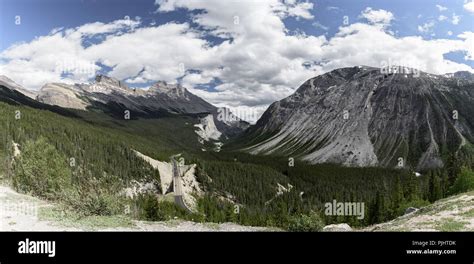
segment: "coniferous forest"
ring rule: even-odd
[[[136,219],[151,220],[164,220],[176,217],[200,222],[234,222],[246,225],[277,227],[290,230],[319,230],[324,224],[345,223],[359,227],[387,221],[403,214],[407,208],[424,206],[449,195],[469,190],[473,187],[472,146],[466,145],[459,155],[447,157],[448,162],[444,168],[417,172],[411,169],[363,168],[350,168],[332,164],[311,165],[281,156],[256,156],[225,148],[220,152],[202,152],[195,138],[193,125],[198,121],[191,115],[172,115],[154,119],[118,120],[104,114],[76,110],[38,109],[10,102],[0,104],[0,156],[2,164],[0,175],[19,192],[31,194],[60,204],[83,215],[109,215],[124,214]],[[153,195],[141,195],[132,199],[125,196],[123,190],[133,181],[153,182],[157,194],[161,193],[159,172],[135,154],[135,150],[161,161],[168,161],[171,155],[181,152],[187,164],[197,164],[196,176],[205,194],[197,199],[197,211],[190,213],[169,202],[157,200]],[[365,217],[326,215],[324,205],[335,200],[365,203]]]

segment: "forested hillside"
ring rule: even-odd
[[[2,165],[0,173],[4,175],[4,179],[20,191],[58,202],[83,214],[129,214],[133,217],[150,220],[163,220],[178,217],[191,220],[221,222],[232,221],[247,225],[274,226],[292,229],[309,220],[318,229],[320,224],[346,222],[354,226],[363,226],[388,220],[400,215],[407,207],[425,205],[454,192],[449,187],[455,184],[462,165],[473,166],[468,154],[450,157],[450,163],[443,169],[420,172],[422,176],[416,177],[414,171],[376,168],[348,168],[330,164],[310,165],[296,161],[293,165],[286,157],[256,156],[229,150],[217,153],[201,151],[193,126],[198,121],[193,115],[173,115],[152,119],[123,120],[98,113],[50,108],[41,104],[25,106],[18,100],[11,100],[6,103],[0,102],[0,141]],[[158,171],[136,156],[133,149],[159,160],[168,161],[171,155],[182,153],[186,164],[198,164],[197,177],[205,192],[198,200],[198,211],[190,214],[168,202],[160,202],[152,195],[138,197],[132,200],[125,197],[122,192],[132,181],[151,182],[156,185],[156,194],[160,194]],[[328,216],[324,214],[324,204],[334,200],[348,202],[364,202],[366,207],[365,217],[359,220],[354,216]],[[279,185],[283,186],[285,190],[279,190]]]
[[[221,157],[219,161],[208,157],[199,162],[201,179],[210,190],[215,190],[219,193],[225,192],[234,195],[234,199],[237,204],[252,204],[248,208],[248,213],[244,208],[241,220],[245,224],[261,224],[278,222],[285,227],[294,215],[308,214],[312,211],[317,211],[327,224],[344,222],[349,223],[353,226],[363,226],[392,219],[403,214],[406,208],[423,206],[456,192],[450,188],[456,180],[457,176],[460,172],[461,162],[453,163],[443,169],[424,171],[417,178],[414,171],[408,170],[376,168],[351,168],[328,164],[312,165],[296,162],[293,166],[289,166],[289,162],[286,158],[266,156],[262,157],[238,153],[219,153],[213,155]],[[362,220],[352,216],[325,216],[324,211],[324,204],[334,200],[349,202],[365,202],[365,216]],[[264,203],[277,193],[277,182],[285,186],[289,183],[295,187],[291,191],[280,196],[269,204]],[[247,217],[254,212],[259,212],[257,217]],[[212,181],[205,181],[206,176],[212,176]],[[463,162],[466,166],[473,163]]]

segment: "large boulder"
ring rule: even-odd
[[[406,215],[412,213],[413,213],[419,210],[418,208],[410,207],[406,209],[404,215]]]
[[[344,232],[353,231],[351,227],[347,224],[345,223],[341,223],[343,224],[333,224],[325,226],[323,229],[324,232]]]

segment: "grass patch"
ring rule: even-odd
[[[90,230],[104,229],[109,228],[132,228],[136,226],[133,223],[132,219],[127,216],[123,215],[101,216],[94,215],[88,216],[84,216],[74,211],[68,210],[63,210],[57,207],[47,207],[39,209],[38,216],[40,220],[52,221],[57,223],[62,226],[67,227]]]
[[[471,210],[465,212],[461,214],[462,216],[473,217],[474,217],[474,207],[473,209],[469,209]]]
[[[399,232],[410,232],[411,230],[405,227],[397,227],[395,228],[386,230],[386,231]]]
[[[173,220],[163,221],[161,222],[167,227],[174,228],[179,226],[179,225],[182,221],[183,220],[171,219]],[[155,222],[147,222],[150,224],[157,223]]]
[[[445,203],[437,205],[434,206],[429,209],[432,209],[428,212],[426,212],[426,214],[431,215],[435,215],[440,212],[443,211],[451,211],[456,209],[459,208],[459,203],[453,202],[449,203]]]
[[[450,218],[449,218],[436,225],[436,230],[441,231],[449,232],[452,231],[462,231],[467,223],[468,222],[463,222],[455,221],[454,219]]]
[[[217,223],[216,223],[209,222],[205,224],[205,226],[211,229],[215,230],[219,230],[220,228],[219,224]]]
[[[431,227],[434,223],[435,222],[430,222],[425,221],[421,222],[417,222],[415,225],[418,227],[424,227],[429,226]]]

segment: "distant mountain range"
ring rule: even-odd
[[[88,84],[77,84],[71,85],[63,83],[47,83],[36,93],[23,88],[12,80],[5,76],[0,76],[0,83],[9,88],[17,91],[39,102],[49,105],[58,106],[63,108],[85,110],[104,112],[118,118],[124,118],[124,112],[128,110],[132,119],[139,118],[150,118],[173,114],[196,114],[204,116],[212,114],[214,124],[209,124],[209,126],[215,126],[224,136],[232,136],[246,129],[250,124],[237,118],[229,121],[218,118],[219,113],[230,110],[216,107],[199,97],[191,93],[185,88],[178,84],[168,84],[165,82],[158,82],[153,85],[147,90],[141,89],[130,88],[123,82],[114,78],[102,75],[97,75],[94,83]]]
[[[338,69],[308,80],[292,95],[271,105],[256,124],[246,131],[243,137],[247,143],[246,151],[255,154],[271,154],[297,157],[311,163],[338,163],[350,166],[410,167],[419,169],[439,167],[443,166],[449,155],[474,142],[474,90],[473,73],[461,72],[445,76],[429,74],[417,71],[386,71],[376,68],[360,66]]]
[[[474,82],[469,72],[446,75],[434,75],[416,71],[409,72],[387,71],[376,68],[360,66],[335,70],[308,80],[292,95],[271,105],[255,125],[250,126],[225,110],[223,120],[221,115],[223,109],[217,108],[181,86],[159,82],[147,90],[129,88],[124,82],[99,74],[93,83],[71,85],[60,83],[45,84],[37,93],[30,92],[6,77],[0,77],[0,155],[0,174],[16,180],[16,189],[40,193],[45,182],[51,184],[50,199],[89,214],[122,214],[125,194],[130,190],[151,197],[145,200],[139,195],[130,202],[137,218],[149,220],[144,213],[157,211],[154,201],[168,200],[170,192],[171,180],[177,170],[169,161],[179,153],[183,184],[189,197],[196,197],[196,209],[205,221],[223,222],[234,221],[248,225],[276,225],[287,229],[289,219],[324,210],[324,205],[331,201],[365,201],[367,218],[349,220],[357,226],[375,224],[396,217],[410,205],[426,199],[436,200],[445,196],[458,176],[458,169],[465,165],[471,168],[474,160]],[[349,219],[322,214],[326,223],[335,223]],[[175,208],[164,212],[166,219],[175,217]],[[289,156],[296,159],[294,169],[288,163]],[[235,205],[239,205],[241,217],[235,217]],[[123,118],[126,110],[130,111],[130,120]],[[21,118],[16,117],[17,110],[21,112]],[[196,219],[194,214],[183,216]]]
[[[32,99],[42,104],[64,108],[103,112],[117,118],[123,118],[124,111],[130,111],[131,118],[152,118],[178,114],[196,114],[200,119],[200,124],[196,125],[201,140],[218,140],[221,136],[234,138],[234,143],[244,147],[239,149],[254,154],[291,156],[312,163],[334,163],[352,166],[409,167],[419,169],[443,167],[448,157],[471,145],[474,141],[474,75],[466,71],[443,75],[433,75],[412,69],[406,72],[362,66],[338,69],[308,80],[292,95],[271,105],[253,127],[241,119],[223,120],[219,117],[220,109],[191,93],[179,84],[156,83],[146,90],[129,88],[124,82],[102,75],[96,76],[94,83],[69,85],[61,83],[47,83],[36,94],[27,90],[4,76],[0,76],[0,84],[25,95],[21,100],[30,100],[28,104],[33,104]]]

